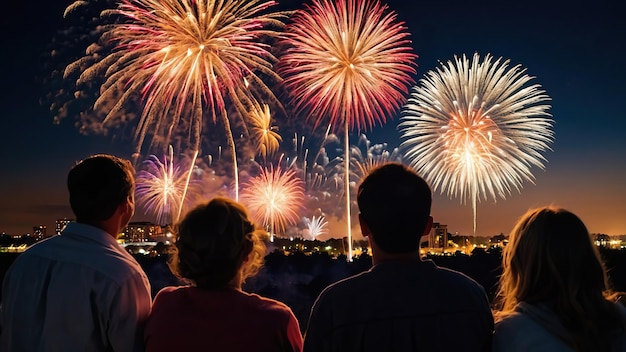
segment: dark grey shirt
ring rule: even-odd
[[[490,351],[494,323],[486,294],[482,286],[462,273],[436,266],[431,260],[416,262],[387,262],[376,265],[370,270],[330,285],[319,296],[313,307],[305,337],[304,352],[354,351]]]

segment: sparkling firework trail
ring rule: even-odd
[[[402,139],[401,148],[405,150],[405,156],[419,173],[423,174],[432,186],[451,197],[459,197],[465,204],[469,199],[472,203],[474,218],[474,233],[476,229],[476,203],[489,196],[496,200],[497,196],[504,199],[514,187],[519,193],[524,181],[534,182],[531,167],[535,166],[543,169],[546,159],[542,156],[553,140],[552,121],[547,102],[551,99],[538,84],[526,85],[532,79],[520,65],[509,68],[509,60],[497,59],[494,63],[488,54],[481,63],[479,55],[475,54],[471,62],[464,56],[451,61],[434,71],[429,71],[415,88],[407,104],[399,127]]]
[[[261,169],[261,173],[247,182],[242,189],[241,199],[243,204],[245,204],[256,221],[263,224],[269,228],[272,242],[275,231],[284,232],[287,224],[296,222],[298,218],[298,212],[302,208],[304,199],[304,188],[302,180],[296,176],[295,170],[291,169],[284,171],[279,167],[269,169],[265,168]]]
[[[383,124],[389,115],[403,102],[408,90],[407,86],[414,82],[410,75],[415,73],[414,62],[417,56],[411,52],[409,36],[403,23],[396,21],[396,14],[376,0],[313,0],[312,6],[306,5],[305,10],[297,11],[286,32],[287,52],[281,59],[279,71],[285,79],[284,83],[297,110],[308,112],[317,125],[328,123],[335,128],[343,128],[345,135],[345,175],[346,215],[349,248],[348,260],[352,260],[349,175],[349,130],[371,128],[378,123]]]
[[[353,146],[351,149],[351,163],[354,177],[354,181],[358,184],[362,178],[366,176],[371,170],[388,162],[401,162],[401,159],[398,148],[394,148],[392,151],[387,150],[387,143],[381,143],[372,145],[365,134],[361,134],[359,144],[364,146],[363,150],[357,146]]]
[[[139,203],[144,205],[146,211],[154,214],[160,224],[174,224],[178,219],[185,197],[189,181],[187,172],[178,165],[174,165],[173,154],[173,148],[169,147],[169,158],[165,156],[162,162],[157,156],[151,155],[144,163],[145,169],[139,171],[136,180],[136,193]]]
[[[79,75],[75,85],[79,87],[104,74],[101,94],[93,106],[94,110],[108,108],[103,124],[109,123],[118,118],[126,103],[140,96],[144,106],[136,130],[137,145],[135,150],[138,156],[147,134],[154,136],[151,145],[157,142],[167,145],[175,130],[181,126],[188,127],[191,147],[198,151],[201,139],[203,117],[207,112],[215,123],[220,116],[230,139],[236,182],[237,178],[236,154],[226,106],[232,104],[243,117],[247,106],[261,97],[277,101],[258,73],[278,80],[271,63],[276,60],[269,51],[270,45],[263,42],[262,38],[278,36],[273,27],[281,27],[285,14],[278,12],[263,14],[276,1],[246,0],[120,0],[118,7],[103,12],[103,16],[111,16],[112,20],[106,26],[99,43],[113,50],[109,52],[88,51],[86,56],[67,66],[64,77]],[[66,8],[66,14],[85,2],[77,1]],[[115,104],[109,108],[111,100]]]

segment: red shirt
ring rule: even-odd
[[[145,333],[146,351],[190,351],[195,350],[241,352],[266,352],[292,351],[297,352],[302,351],[302,337],[297,320],[290,308],[281,302],[233,289],[203,289],[184,286],[186,287],[167,287],[161,290],[155,298],[152,310],[147,323]]]

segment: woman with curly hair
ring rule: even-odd
[[[172,272],[191,283],[187,286],[163,288],[155,297],[152,311],[147,323],[145,337],[147,351],[190,351],[195,350],[218,351],[265,351],[269,352],[288,351],[302,351],[302,339],[298,322],[290,308],[283,303],[243,291],[241,286],[246,278],[256,275],[263,264],[266,248],[262,238],[266,234],[254,226],[243,206],[228,198],[217,198],[198,206],[189,212],[177,227],[175,250],[170,264]]]
[[[626,309],[617,302],[619,295],[611,292],[605,267],[585,225],[576,215],[564,209],[553,207],[543,207],[529,211],[520,218],[509,237],[509,242],[503,252],[502,273],[497,304],[499,309],[494,312],[496,321],[493,351],[626,351]]]

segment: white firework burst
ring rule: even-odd
[[[318,236],[328,233],[326,227],[328,223],[323,215],[318,217],[314,216],[311,218],[304,217],[304,221],[306,225],[306,229],[311,238],[311,239],[315,240]]]
[[[471,199],[474,216],[474,233],[476,229],[476,203],[491,196],[495,202],[498,196],[504,199],[514,188],[520,193],[524,180],[534,184],[533,167],[544,168],[545,157],[541,154],[550,148],[554,134],[552,128],[553,121],[548,111],[550,98],[539,84],[528,84],[532,79],[520,65],[509,67],[510,60],[498,59],[494,61],[490,54],[482,60],[476,53],[471,61],[465,55],[448,62],[425,76],[413,90],[404,110],[399,126],[405,158],[416,171],[424,176],[434,189],[453,197],[459,197],[464,204]]]

